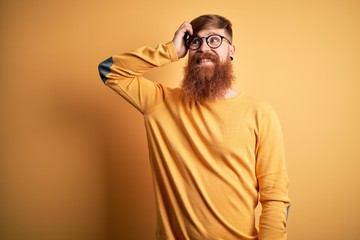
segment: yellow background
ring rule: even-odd
[[[281,119],[286,142],[292,206],[288,223],[288,232],[290,240],[352,240],[359,239],[360,189],[360,106],[360,0],[299,1],[272,0],[172,1],[168,0],[94,1],[2,0],[0,4],[0,109],[0,240],[71,240],[154,239],[155,223],[153,192],[144,128],[141,115],[101,82],[97,72],[98,63],[114,54],[129,51],[137,47],[169,41],[180,24],[205,13],[216,13],[228,17],[234,24],[234,42],[237,50],[234,63],[238,80],[236,85],[240,90],[264,99],[274,105]],[[147,73],[148,77],[172,86],[179,86],[185,60]]]

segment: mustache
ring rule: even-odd
[[[200,52],[198,53],[196,53],[193,57],[193,61],[197,63],[200,63],[202,59],[207,59],[213,62],[218,62],[219,60],[218,56],[214,54],[212,54],[208,52],[203,52],[205,53]]]

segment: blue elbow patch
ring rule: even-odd
[[[109,74],[111,70],[110,69],[113,64],[113,62],[112,57],[109,58],[99,64],[98,68],[100,76],[103,82],[105,83],[107,79],[107,74]]]
[[[290,206],[288,206],[286,210],[286,219],[288,219],[290,208]]]

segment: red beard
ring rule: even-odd
[[[232,65],[230,59],[224,62],[225,63],[220,63],[219,59],[216,55],[206,52],[204,53],[197,53],[192,57],[188,59],[188,64],[184,70],[184,78],[182,84],[183,92],[185,97],[198,103],[202,103],[213,100],[218,99],[224,98],[226,92],[230,89],[235,78],[232,69]],[[213,64],[208,66],[202,66],[200,63],[202,59],[207,59],[213,62]]]

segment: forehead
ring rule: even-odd
[[[197,32],[196,36],[203,37],[210,36],[208,35],[214,34],[218,34],[223,36],[227,34],[226,33],[224,29],[214,28],[206,28],[204,29],[203,29],[198,32]]]

